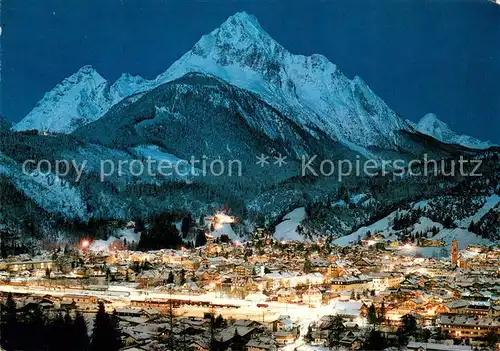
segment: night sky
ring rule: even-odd
[[[500,7],[486,0],[453,1],[449,0],[432,1],[348,0],[335,1],[293,0],[216,1],[92,0],[3,0],[1,4],[3,31],[1,39],[2,59],[1,114],[16,122],[30,111],[43,94],[84,65],[90,64],[109,81],[114,81],[123,71],[151,78],[164,71],[202,36],[217,27],[232,13],[244,10],[255,15],[268,33],[291,52],[304,54],[321,53],[339,66],[348,77],[359,75],[396,111],[404,117],[416,121],[429,112],[433,112],[456,131],[500,143]]]

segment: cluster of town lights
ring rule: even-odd
[[[217,213],[213,218],[213,220],[214,228],[218,230],[223,228],[224,224],[228,224],[236,222],[235,221],[234,217],[227,215],[223,213]]]

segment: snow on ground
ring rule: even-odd
[[[133,229],[127,229],[119,229],[114,236],[110,236],[107,240],[96,240],[92,242],[89,248],[94,251],[106,251],[110,244],[117,240],[123,241],[125,239],[130,243],[134,242],[138,242],[140,238],[140,233],[135,233]]]
[[[389,235],[394,233],[392,229],[392,224],[395,217],[398,212],[403,215],[407,211],[400,211],[396,210],[387,216],[372,224],[367,226],[363,226],[351,234],[341,237],[333,241],[333,244],[340,246],[348,246],[358,241],[358,239],[363,239],[363,238],[369,230],[373,234],[380,232],[388,239],[391,236]]]
[[[238,237],[229,223],[223,223],[225,224],[221,224],[221,227],[214,230],[211,234],[214,237],[219,237],[225,234],[226,235],[233,241],[241,239]]]
[[[484,205],[473,215],[464,219],[455,221],[455,224],[460,227],[464,228],[468,228],[468,227],[472,221],[476,222],[480,220],[488,211],[496,206],[500,201],[500,196],[493,194],[485,199],[486,201]]]
[[[430,219],[426,217],[420,217],[419,221],[414,225],[412,232],[414,234],[418,232],[422,233],[426,233],[430,231],[433,227],[437,227],[438,229],[442,229],[443,227],[442,223],[435,222]]]
[[[148,158],[155,161],[164,163],[166,165],[171,165],[171,169],[168,169],[163,172],[169,172],[176,173],[175,176],[186,177],[200,174],[201,171],[197,169],[192,167],[186,160],[183,160],[174,155],[161,151],[159,147],[155,145],[140,145],[132,149],[133,153],[138,156]],[[159,164],[152,163],[152,167],[155,171]],[[177,170],[176,165],[178,165],[178,169]]]
[[[450,251],[451,244],[454,239],[457,239],[459,243],[459,249],[463,249],[470,245],[491,245],[490,241],[479,236],[463,228],[448,229],[444,229],[442,224],[433,221],[426,217],[421,217],[417,223],[413,227],[412,233],[421,232],[427,233],[433,227],[440,229],[439,233],[432,237],[433,240],[442,240],[446,245],[442,247],[414,247],[402,249],[401,253],[408,255],[414,255],[419,254],[426,257],[448,256]],[[356,243],[359,239],[363,239],[368,231],[374,234],[379,232],[386,237],[384,241],[397,239],[395,232],[392,228],[393,221],[397,213],[403,214],[407,211],[394,211],[389,215],[370,225],[362,227],[351,234],[339,238],[333,241],[333,244],[344,247]],[[476,220],[482,217],[487,211],[498,203],[499,197],[495,195],[488,198],[486,203],[475,215],[464,221],[464,223],[470,223],[470,218]],[[414,205],[423,206],[427,206],[427,202],[421,202]]]
[[[427,200],[424,200],[417,202],[413,204],[413,209],[429,209],[430,207],[429,201]]]
[[[281,241],[303,241],[304,237],[297,232],[297,228],[306,217],[305,207],[300,207],[285,215],[282,222],[277,225],[275,229],[274,238]]]
[[[330,304],[333,308],[336,314],[354,314],[358,313],[362,306],[362,303],[357,301],[334,301],[334,302]]]
[[[357,204],[361,202],[367,198],[369,196],[366,194],[356,194],[351,196],[350,197],[350,201],[355,204]]]
[[[346,206],[346,202],[344,200],[340,200],[335,202],[332,204],[332,207],[336,207],[336,206],[340,207],[344,207]]]
[[[140,238],[140,233],[136,233],[133,229],[129,229],[127,228],[125,229],[119,229],[117,232],[117,237],[122,240],[125,239],[129,242],[134,242],[132,241],[138,242]]]
[[[333,243],[334,245],[343,246],[341,247],[349,246],[352,244],[356,243],[360,238],[357,233],[358,232],[355,232],[348,235],[344,236],[343,236],[334,240]]]
[[[180,234],[182,225],[182,220],[177,222],[176,221],[175,226],[176,228],[179,232]]]

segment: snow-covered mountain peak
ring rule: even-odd
[[[57,85],[42,98],[31,112],[23,119],[12,128],[17,131],[33,129],[44,130],[54,132],[68,133],[80,126],[94,120],[100,116],[107,108],[106,104],[103,104],[103,96],[106,92],[107,82],[93,67],[86,65]]]
[[[148,83],[149,82],[140,76],[134,76],[128,73],[123,73],[112,85],[110,89],[111,93],[119,98],[127,97],[128,96],[134,94],[143,90]],[[118,99],[115,103],[119,101]]]
[[[92,65],[84,65],[76,72],[71,76],[70,77],[76,77],[95,76],[93,77],[98,76],[102,78]]]
[[[447,123],[442,121],[433,113],[428,113],[414,126],[419,132],[433,137],[436,139],[449,144],[456,144],[475,149],[485,149],[495,145],[488,141],[486,142],[467,135],[460,135],[451,130]]]
[[[226,44],[226,45],[230,45],[234,48],[238,47],[243,48],[250,45],[258,45],[264,49],[270,46],[271,42],[277,44],[260,25],[257,19],[252,15],[245,12],[238,12],[230,17],[217,28],[207,35],[204,36],[196,45],[203,45],[206,41],[215,40],[219,46]]]
[[[64,94],[70,90],[79,89],[92,89],[107,82],[91,65],[87,65],[82,67],[76,72],[70,76],[66,78],[52,90],[46,93],[42,101],[53,100],[60,100],[64,98]]]
[[[273,40],[269,34],[262,28],[255,17],[245,12],[239,12],[229,18],[218,28],[213,31],[210,35],[216,38],[218,45],[230,45],[232,48],[245,49],[249,47],[256,47],[269,53],[277,46],[281,47],[277,42]]]
[[[85,66],[61,84],[67,86],[67,91],[53,91],[22,121],[16,126],[16,130],[36,128],[68,133],[80,126],[98,119],[112,106],[124,98],[156,87],[192,72],[198,72],[215,76],[233,85],[257,94],[266,102],[314,134],[319,130],[330,137],[354,148],[372,146],[392,149],[397,148],[399,129],[411,130],[410,126],[395,113],[358,77],[349,79],[323,55],[315,54],[308,56],[292,54],[275,41],[261,26],[255,17],[245,12],[240,12],[230,17],[218,28],[203,37],[185,54],[166,71],[153,80],[149,81],[137,76],[125,74],[110,86],[91,66]]]
[[[238,33],[239,36],[243,31],[247,34],[252,34],[256,38],[263,36],[269,36],[262,28],[256,17],[244,11],[238,12],[228,18],[216,31]]]
[[[334,139],[362,146],[378,146],[384,148],[393,148],[397,138],[396,133],[402,129],[411,129],[407,123],[399,118],[379,97],[375,95],[359,77],[350,80],[332,63],[323,55],[315,54],[308,56],[292,54],[275,41],[260,25],[254,16],[244,13],[237,13],[229,18],[218,28],[203,37],[194,45],[193,49],[185,54],[164,73],[157,77],[158,84],[178,78],[189,72],[201,72],[217,76],[236,86],[257,93],[268,103],[299,124],[311,129],[320,129]]]
[[[421,119],[418,123],[417,126],[420,131],[424,130],[438,132],[443,132],[450,131],[448,125],[444,122],[438,119],[436,115],[433,113],[429,113],[422,117]]]
[[[85,65],[76,72],[70,76],[66,78],[45,96],[51,98],[53,97],[50,95],[62,95],[62,93],[70,89],[74,88],[75,85],[79,85],[83,87],[85,85],[92,86],[94,87],[107,82],[93,67],[89,65]]]
[[[211,57],[217,61],[221,66],[227,66],[237,62],[246,66],[250,66],[257,63],[256,61],[271,57],[276,54],[284,51],[284,48],[275,41],[260,25],[255,17],[245,12],[239,12],[230,17],[217,28],[208,34],[203,36],[193,47],[191,51],[195,55],[206,58]]]

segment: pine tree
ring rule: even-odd
[[[363,347],[363,349],[368,350],[384,350],[387,346],[387,341],[384,337],[380,331],[374,329],[369,332],[368,336],[365,341]]]
[[[198,247],[206,245],[207,242],[206,237],[206,236],[203,230],[199,230],[197,235],[196,238],[195,243],[195,247]]]
[[[409,337],[415,335],[418,329],[418,328],[416,317],[410,314],[407,314],[401,317],[401,325],[398,329],[396,333],[400,345],[406,345],[408,342]]]
[[[213,315],[210,316],[209,331],[210,337],[209,346],[209,350],[212,351],[217,351],[219,348],[219,344],[215,338],[215,320],[213,316]]]
[[[313,340],[313,333],[311,324],[309,324],[306,335],[304,337],[304,341],[306,344],[310,344]]]
[[[36,305],[26,313],[24,317],[25,330],[25,334],[30,335],[30,338],[23,338],[26,350],[36,350],[47,346],[46,329],[46,317],[38,305]]]
[[[96,351],[104,350],[115,351],[119,350],[121,346],[120,334],[118,328],[118,321],[115,312],[112,317],[105,311],[105,307],[103,303],[99,301],[98,308],[95,318],[91,346],[91,350]]]
[[[220,313],[217,318],[215,320],[215,327],[218,328],[222,328],[224,323],[224,319]]]
[[[336,315],[331,317],[329,327],[328,342],[328,346],[330,347],[337,348],[339,347],[342,334],[345,330],[345,326],[344,326],[342,317],[338,315]]]
[[[182,286],[186,283],[185,272],[185,271],[183,268],[180,273],[179,285]]]
[[[186,237],[189,232],[194,224],[194,221],[190,213],[187,216],[182,219],[181,228],[181,232],[184,238],[185,237]]]
[[[368,309],[367,317],[368,321],[370,324],[375,325],[377,322],[377,316],[376,309],[373,303],[372,303]]]
[[[173,284],[174,282],[174,275],[172,271],[170,271],[166,282],[168,284]]]
[[[89,349],[89,340],[87,326],[85,320],[83,316],[80,312],[77,312],[75,317],[74,324],[74,343],[75,349],[81,351],[85,351]]]
[[[116,310],[113,310],[113,312],[110,317],[110,336],[111,345],[110,350],[118,350],[122,347],[121,334],[119,324],[119,319]]]
[[[48,349],[55,351],[63,351],[67,349],[68,345],[67,334],[68,330],[65,324],[65,319],[61,313],[58,313],[54,319],[52,320],[48,329]]]
[[[306,258],[304,265],[304,272],[306,273],[310,273],[312,269],[312,264],[310,260],[308,259],[310,258]]]
[[[173,303],[172,299],[169,299],[168,304],[169,308],[167,312],[167,316],[169,320],[169,332],[167,342],[168,345],[170,350],[174,350],[175,340],[173,329],[174,327],[174,318]]]
[[[385,321],[385,314],[386,312],[385,303],[383,300],[379,311],[378,318],[378,322],[380,323],[384,323]]]
[[[446,216],[443,222],[443,226],[446,228],[453,228],[454,226],[453,220],[452,220],[451,216],[447,215],[449,216]]]
[[[235,351],[239,350],[243,350],[245,349],[244,345],[244,341],[242,337],[242,336],[239,335],[237,328],[235,328],[235,331],[232,339],[231,340],[231,350],[235,350]]]
[[[494,330],[489,330],[485,338],[486,340],[487,345],[493,348],[496,345],[500,339],[497,333],[496,334]]]

